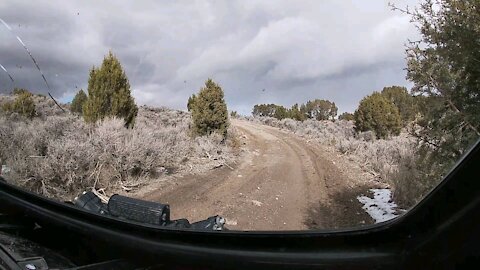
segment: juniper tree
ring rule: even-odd
[[[336,117],[338,109],[335,104],[335,103],[328,100],[324,100],[314,99],[316,100],[309,101],[306,103],[304,107],[303,107],[308,118],[312,119],[321,120],[332,120]]]
[[[94,67],[91,69],[88,84],[88,98],[83,107],[83,115],[86,122],[95,122],[109,116],[115,116],[125,119],[125,127],[133,127],[138,111],[138,109],[131,94],[129,81],[118,59],[114,55],[111,51],[104,59],[102,65],[98,68]]]
[[[401,117],[397,108],[393,103],[378,92],[374,92],[373,94],[362,99],[357,110],[354,112],[355,126],[356,131],[374,131],[378,139],[379,138],[385,138],[391,135],[399,135],[402,126]]]
[[[205,83],[205,85],[199,92],[195,99],[194,105],[192,109],[192,116],[194,124],[194,133],[201,136],[210,134],[216,132],[224,136],[226,136],[229,124],[228,119],[228,112],[224,97],[224,93],[221,87],[210,78]]]
[[[416,114],[418,110],[417,110],[415,102],[415,98],[409,93],[405,87],[395,86],[389,87],[384,87],[381,94],[391,101],[398,109],[401,116],[403,125],[405,126],[414,119]]]
[[[87,100],[88,99],[87,96],[83,90],[81,89],[75,96],[71,104],[71,111],[80,114],[82,114],[83,110],[83,105]]]
[[[194,93],[191,97],[189,97],[187,104],[187,109],[190,113],[191,112],[195,103],[195,99],[196,97]]]
[[[338,118],[339,120],[352,121],[354,120],[354,114],[347,112],[343,112],[345,113],[340,114]]]
[[[412,21],[420,32],[421,36],[420,40],[411,42],[407,46],[407,79],[413,82],[412,93],[417,96],[421,117],[418,121],[419,129],[412,131],[413,135],[418,138],[420,159],[425,166],[421,168],[425,175],[430,178],[440,179],[480,136],[480,42],[480,0],[424,0],[416,10],[400,10],[411,16]]]

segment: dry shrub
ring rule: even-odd
[[[15,96],[11,95],[0,94],[0,105],[3,105],[4,103],[11,102],[15,100]]]
[[[36,113],[35,117],[43,117],[64,115],[67,114],[55,104],[53,100],[49,97],[42,95],[34,94],[32,97],[34,101]],[[16,96],[10,95],[0,95],[0,106],[6,103],[15,101]],[[61,106],[68,107],[63,105]]]
[[[405,209],[409,208],[421,200],[423,196],[427,193],[429,188],[433,186],[432,184],[424,181],[418,181],[420,176],[422,175],[418,167],[417,161],[414,155],[409,156],[411,157],[405,157],[399,162],[397,170],[392,171],[388,176],[392,183],[394,188],[393,191],[394,191],[393,195],[398,205],[400,205]]]
[[[229,150],[233,151],[232,153],[238,154],[238,153],[240,150],[242,144],[240,140],[240,134],[239,132],[234,126],[230,125],[227,131],[226,144],[229,148]]]
[[[235,127],[229,126],[227,131],[227,135],[226,139],[222,134],[217,133],[213,133],[209,135],[200,137],[195,137],[195,145],[198,156],[202,156],[211,160],[216,160],[225,163],[229,162],[234,161],[234,157],[236,153],[239,149],[240,145],[238,132]]]
[[[131,187],[146,183],[151,179],[159,177],[163,174],[190,167],[185,161],[203,159],[206,153],[213,159],[229,162],[235,159],[227,144],[214,135],[194,139],[188,135],[191,118],[188,113],[161,108],[154,109],[141,106],[135,127],[131,129],[125,129],[123,119],[109,118],[94,125],[86,125],[81,118],[68,114],[60,116],[48,116],[27,121],[14,121],[10,118],[0,116],[0,157],[11,170],[8,176],[8,180],[31,190],[47,196],[62,199],[69,199],[86,189],[94,187],[107,189],[111,193],[122,187]],[[205,167],[212,165],[207,162],[198,162]]]
[[[41,117],[56,116],[63,115],[66,113],[60,109],[50,97],[41,95],[34,95],[33,97],[36,106],[37,116]],[[61,105],[64,110],[66,109],[64,105]]]

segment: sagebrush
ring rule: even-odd
[[[166,174],[184,171],[192,172],[211,169],[212,163],[233,162],[234,154],[228,142],[235,133],[232,129],[226,143],[214,136],[194,138],[189,136],[190,114],[179,111],[141,107],[134,128],[128,129],[124,127],[124,120],[117,118],[106,118],[93,126],[84,123],[79,117],[69,114],[57,115],[25,121],[13,119],[6,116],[0,116],[0,158],[11,170],[7,177],[12,182],[46,196],[61,199],[70,199],[86,189],[93,188],[103,188],[109,193],[138,186]]]
[[[15,94],[15,99],[12,101],[8,101],[2,104],[2,109],[4,113],[11,114],[17,114],[27,118],[32,118],[36,116],[36,110],[35,103],[32,96],[31,92],[26,91]]]

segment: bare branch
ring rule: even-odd
[[[399,11],[406,14],[411,15],[416,15],[412,13],[411,12],[409,9],[408,4],[404,9],[397,7],[394,3],[390,2],[389,1],[388,5],[391,9],[393,11]]]
[[[467,121],[465,116],[452,101],[452,100],[444,95],[444,97],[451,108],[452,110],[461,115],[461,116],[469,128],[478,136],[480,136],[480,133],[477,128],[475,128],[468,120]],[[439,89],[441,89],[438,85],[434,79],[432,75],[429,76],[430,82],[438,91],[442,92],[444,92]]]

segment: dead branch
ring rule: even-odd
[[[474,131],[477,136],[480,136],[480,133],[469,121],[465,120],[465,118],[461,111],[455,106],[451,100],[447,98],[447,101],[449,105],[455,112],[459,113],[463,117],[465,122],[469,128],[473,131]]]
[[[438,149],[440,146],[437,144],[427,139],[427,138],[420,135],[415,132],[410,132],[412,133],[408,133],[417,139],[423,142],[428,144],[428,145],[432,146],[436,149]]]
[[[454,110],[456,113],[460,114],[467,125],[477,136],[480,136],[480,133],[477,128],[472,125],[466,118],[464,115],[452,101],[452,100],[447,97],[444,94],[444,96],[452,110]],[[432,75],[429,76],[430,82],[439,92],[444,93],[435,81]]]
[[[41,182],[41,189],[43,194],[47,197],[49,197],[50,194],[47,189],[45,182],[43,180],[39,181]]]
[[[99,192],[94,188],[92,188],[92,193],[93,193],[98,197],[99,197],[102,202],[104,203],[108,203],[109,197],[103,194],[102,194]]]
[[[224,164],[223,162],[223,164],[232,170],[234,170],[234,168],[229,165],[225,162]]]
[[[98,171],[96,168],[97,174],[98,175],[96,175],[94,184],[93,189],[96,189],[96,186],[98,182],[99,176],[101,172],[101,169],[103,165],[103,163],[98,167]]]
[[[216,164],[218,165],[214,165],[212,169],[216,169],[221,167],[224,165],[222,164]]]
[[[88,177],[89,180],[96,172],[96,170],[99,165],[98,161],[96,165],[95,164],[95,169],[93,171]]]
[[[398,7],[394,4],[390,2],[389,1],[388,5],[391,9],[393,11],[399,11],[406,14],[410,15],[414,15],[410,10],[408,6],[407,5],[405,9],[403,9]]]
[[[222,163],[221,163],[214,165],[212,169],[215,169],[225,166],[232,170],[233,170],[235,169],[226,163],[224,162]]]
[[[137,183],[133,184],[127,184],[123,185],[126,187],[131,187],[129,188],[136,187],[140,186],[140,183]]]
[[[121,187],[124,191],[128,192],[132,190],[133,190],[133,188],[127,187],[123,185]]]
[[[105,188],[102,188],[98,189],[98,192],[102,193],[104,196],[108,197],[105,191]]]

